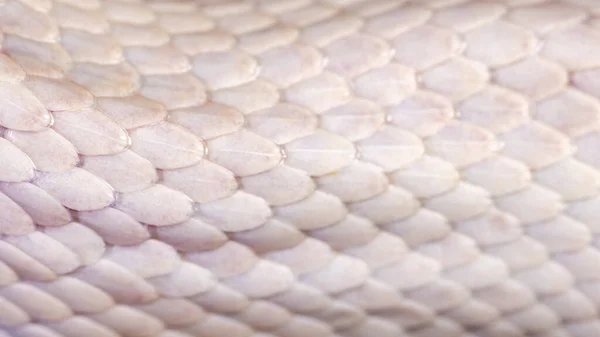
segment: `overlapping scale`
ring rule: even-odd
[[[600,72],[600,4],[584,0],[374,0],[267,0],[193,1],[6,0],[0,6],[0,337],[401,337],[595,337],[599,335],[600,275]]]

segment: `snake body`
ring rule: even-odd
[[[593,0],[412,0],[237,0],[233,1],[51,0],[1,0],[0,13],[0,337],[600,337],[600,2]]]

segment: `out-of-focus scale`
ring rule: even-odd
[[[596,337],[600,335],[600,5],[597,0],[412,0],[313,0],[197,1],[1,0],[0,13],[0,337]]]

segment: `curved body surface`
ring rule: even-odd
[[[600,337],[600,2],[593,0],[414,0],[250,0],[246,1],[38,0],[0,0],[0,337]]]

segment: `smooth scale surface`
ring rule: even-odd
[[[105,0],[0,0],[0,337],[599,337],[600,327],[600,2],[593,0]]]

